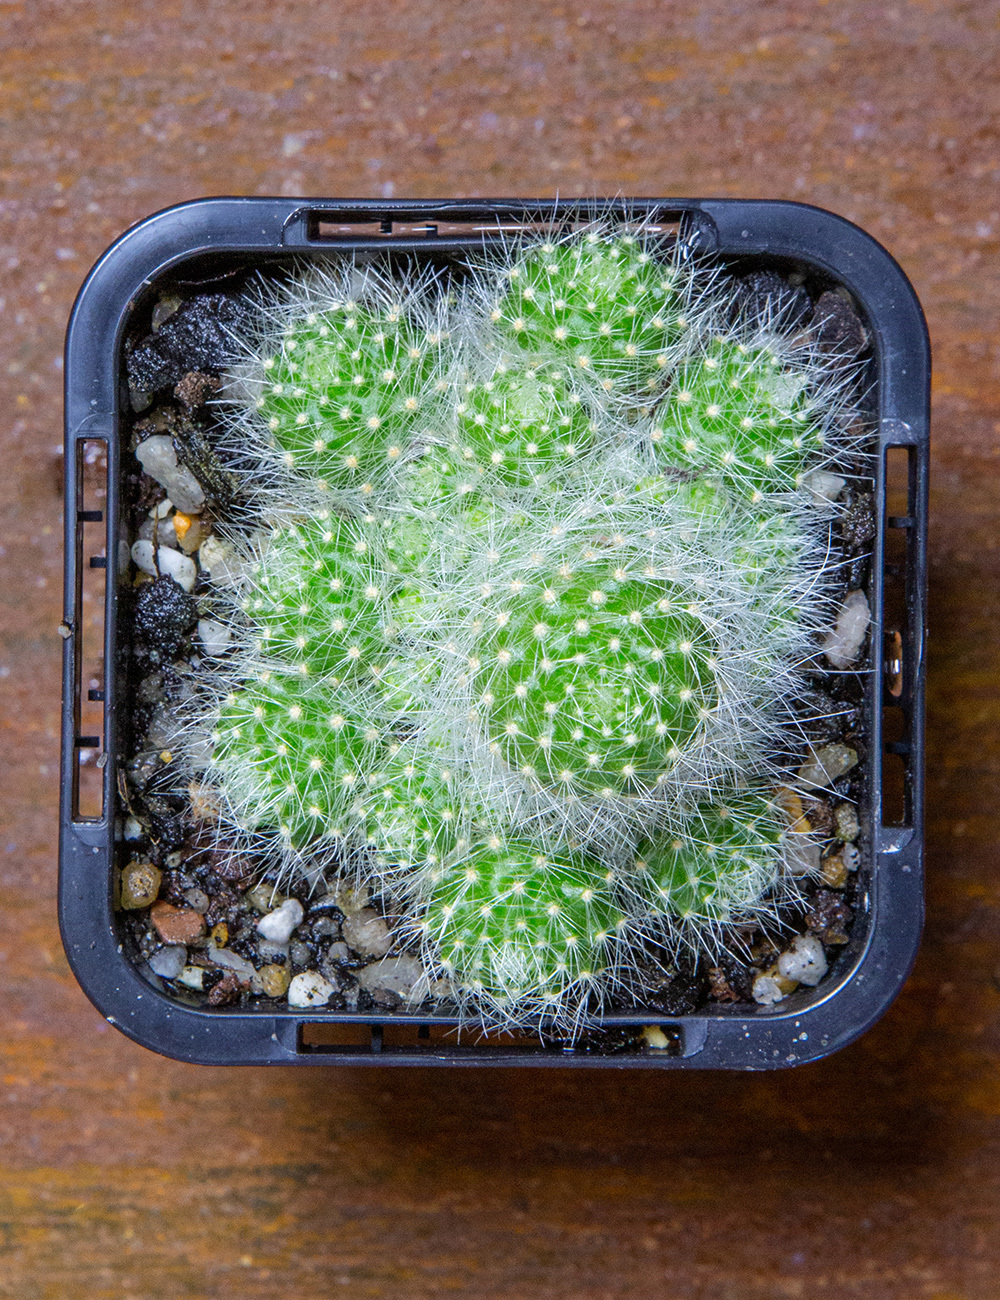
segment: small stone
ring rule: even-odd
[[[848,944],[849,938],[846,927],[853,918],[852,910],[838,893],[825,889],[820,889],[813,900],[813,905],[806,915],[806,925],[825,946]]]
[[[289,959],[294,967],[302,968],[308,966],[312,960],[312,953],[308,945],[299,941],[292,941],[288,946]]]
[[[144,838],[144,830],[141,822],[135,817],[131,815],[125,819],[123,830],[123,838],[128,842],[132,842],[140,840]]]
[[[830,838],[833,834],[834,825],[833,814],[828,800],[819,796],[811,796],[805,795],[803,799],[803,809],[811,830],[820,839]]]
[[[807,788],[824,788],[829,787],[858,763],[858,755],[855,750],[841,743],[832,743],[811,751],[810,757],[798,770],[798,781]]]
[[[156,545],[171,547],[176,547],[178,540],[173,520],[146,519],[140,527],[138,534],[139,539],[147,540]]]
[[[223,977],[210,990],[207,1001],[210,1006],[222,1006],[236,1001],[242,991],[249,987],[248,982],[240,979],[239,975],[233,970],[227,970]]]
[[[207,955],[215,965],[232,970],[238,974],[244,981],[252,981],[257,974],[256,969],[251,962],[231,950],[218,946],[214,939],[208,944]]]
[[[662,1051],[669,1050],[672,1042],[658,1025],[647,1025],[642,1028],[640,1036],[643,1046],[656,1051]]]
[[[226,920],[221,920],[213,924],[210,934],[211,943],[224,947],[229,942],[229,928]]]
[[[167,546],[160,546],[156,553],[156,565],[160,574],[172,577],[188,593],[193,590],[197,577],[197,567],[193,559],[179,551]]]
[[[784,999],[791,990],[785,988],[783,983],[772,975],[762,974],[753,979],[752,994],[754,1001],[763,1006],[769,1006],[774,1005]]]
[[[145,472],[163,487],[177,509],[192,513],[199,513],[205,502],[205,495],[201,486],[187,467],[179,464],[172,438],[163,434],[147,438],[137,446],[135,454]]]
[[[206,654],[211,657],[221,656],[229,647],[232,637],[231,629],[225,624],[213,619],[201,618],[197,624],[197,633]]]
[[[355,889],[345,884],[340,884],[334,894],[336,905],[345,916],[360,913],[367,907],[370,897],[367,887],[363,885],[359,888]]]
[[[791,948],[778,957],[778,971],[783,977],[810,987],[816,986],[827,972],[828,966],[823,947],[819,940],[813,935],[799,935],[793,941]]]
[[[162,872],[152,863],[135,860],[129,863],[122,871],[121,886],[121,907],[125,910],[135,910],[151,906],[157,899],[162,879]]]
[[[287,992],[289,1006],[304,1007],[324,1006],[337,991],[332,983],[316,971],[305,971],[296,975],[290,981]]]
[[[848,594],[839,610],[834,628],[828,633],[821,646],[821,651],[835,668],[845,669],[856,660],[867,633],[871,617],[867,597],[863,591],[855,590]]]
[[[788,831],[783,840],[783,859],[786,872],[793,877],[802,877],[816,875],[820,868],[820,846],[813,840],[800,832]]]
[[[273,885],[264,881],[255,885],[246,893],[245,898],[256,911],[266,913],[279,908],[286,901],[283,895],[279,893]]]
[[[845,887],[848,875],[848,871],[841,852],[829,856],[823,860],[819,874],[819,878],[824,885],[832,889],[841,889]]]
[[[838,499],[846,484],[846,479],[841,476],[828,471],[816,469],[806,474],[801,482],[811,495],[813,506],[823,506]]]
[[[261,967],[257,974],[262,988],[265,995],[272,998],[281,997],[288,991],[291,979],[290,973],[285,965],[268,964]]]
[[[196,371],[192,371],[185,374],[174,387],[174,395],[189,411],[202,406],[221,388],[221,381],[216,376]]]
[[[811,324],[811,329],[821,346],[826,350],[841,356],[853,356],[864,350],[868,342],[868,335],[857,310],[846,291],[832,290],[823,293],[817,300]]]
[[[414,956],[400,955],[370,964],[355,972],[356,979],[361,987],[373,995],[381,991],[389,991],[404,999],[409,998],[415,986],[424,974],[423,966]]]
[[[186,891],[184,895],[185,900],[192,909],[203,916],[208,910],[210,901],[207,893],[200,888],[194,887]]]
[[[290,939],[293,931],[302,921],[304,914],[303,906],[296,898],[288,898],[278,908],[262,918],[257,924],[257,930],[266,939],[279,944],[287,943]]]
[[[382,957],[388,952],[392,944],[392,937],[385,921],[373,909],[364,909],[353,914],[345,916],[342,926],[343,937],[354,952],[363,957]]]
[[[205,932],[205,925],[203,917],[190,908],[179,908],[163,900],[154,904],[150,912],[150,919],[161,940],[168,944],[187,944],[201,937]]]
[[[844,510],[839,519],[841,533],[848,546],[855,551],[863,550],[874,538],[876,529],[873,496],[869,493],[860,493]]]
[[[214,823],[217,819],[221,810],[221,803],[218,788],[209,784],[193,780],[188,785],[187,790],[191,815],[194,820],[199,822]]]
[[[350,954],[347,944],[341,939],[330,944],[327,950],[327,960],[330,962],[345,963],[349,960]]]
[[[187,632],[195,625],[198,615],[196,601],[170,576],[162,576],[141,588],[135,597],[134,628],[139,639],[165,659],[173,658]]]
[[[162,978],[172,980],[178,977],[185,966],[187,961],[187,949],[181,945],[170,945],[159,949],[150,956],[149,965],[154,974]]]
[[[853,842],[860,833],[860,826],[856,810],[853,805],[846,803],[839,803],[834,810],[835,825],[837,837],[846,842]]]
[[[232,584],[240,578],[244,567],[232,545],[211,533],[202,543],[199,550],[199,560],[202,570],[207,573],[212,583],[219,585]]]
[[[323,936],[328,937],[338,935],[340,927],[338,922],[333,916],[321,916],[311,923],[312,934],[317,937]]]
[[[798,792],[786,786],[782,786],[775,791],[774,802],[784,813],[791,833],[807,834],[811,828],[808,818],[805,815],[802,798]]]
[[[781,274],[772,270],[757,270],[740,277],[734,285],[736,301],[744,315],[761,322],[772,328],[780,324],[783,328],[790,328],[804,321],[812,309],[811,297],[801,285],[793,285]]]
[[[177,982],[197,991],[202,991],[204,983],[205,969],[202,967],[189,965],[184,967],[176,978]]]
[[[198,514],[188,514],[178,511],[173,518],[174,531],[178,546],[185,554],[190,556],[197,552],[205,534],[205,526]]]

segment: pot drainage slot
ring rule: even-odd
[[[493,1032],[486,1034],[472,1026],[462,1029],[453,1024],[408,1022],[372,1024],[323,1021],[299,1023],[297,1047],[300,1054],[349,1055],[383,1055],[428,1053],[454,1055],[480,1054],[494,1050],[518,1055],[545,1052],[568,1053],[574,1050],[560,1041],[544,1040],[529,1032]]]
[[[369,244],[402,240],[466,244],[477,242],[490,235],[549,234],[554,228],[562,235],[586,230],[595,219],[606,218],[623,233],[642,229],[669,239],[681,237],[697,214],[678,210],[654,210],[636,217],[609,209],[607,205],[576,205],[570,206],[550,219],[534,219],[529,210],[448,209],[417,212],[400,209],[389,211],[338,211],[308,210],[296,214],[285,230],[285,243]]]
[[[910,758],[912,745],[911,728],[913,680],[921,633],[918,610],[911,606],[910,594],[918,589],[915,567],[918,552],[917,511],[917,447],[896,445],[884,448],[884,481],[885,521],[882,575],[882,747],[881,762],[882,822],[885,827],[908,828],[913,825],[913,782]]]
[[[75,668],[73,778],[73,815],[75,820],[101,820],[104,809],[104,779],[107,754],[105,747],[105,612],[107,573],[107,442],[102,439],[88,439],[77,442],[75,543],[76,551],[76,581],[74,618],[71,630]]]

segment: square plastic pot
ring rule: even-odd
[[[883,1014],[905,980],[916,954],[922,923],[923,718],[928,440],[930,356],[925,321],[911,285],[886,250],[858,227],[824,210],[782,201],[626,199],[621,206],[695,242],[704,255],[741,268],[795,266],[851,292],[871,336],[876,410],[873,435],[876,524],[868,587],[872,626],[867,674],[860,883],[850,941],[818,988],[801,989],[774,1007],[721,1006],[674,1018],[643,1008],[605,1015],[603,1023],[619,1040],[614,1053],[517,1037],[455,1042],[453,1017],[418,1011],[381,1013],[241,1007],[211,1009],[184,1005],[141,974],[125,950],[114,911],[112,877],[122,820],[120,724],[129,705],[117,673],[119,631],[115,557],[126,547],[121,494],[123,435],[130,410],[122,347],[131,322],[173,281],[223,287],[230,276],[292,259],[393,250],[421,259],[459,256],[499,231],[585,220],[590,208],[606,213],[615,205],[542,201],[412,202],[221,198],[200,200],[156,213],[131,229],[100,258],[81,289],[69,325],[66,349],[66,528],[59,910],[65,951],[83,989],[109,1023],[152,1050],[187,1061],[220,1064],[354,1064],[767,1069],[815,1060],[851,1042]],[[639,1029],[652,1024],[662,1028],[667,1048],[645,1047]]]

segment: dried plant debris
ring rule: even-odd
[[[643,231],[597,223],[581,233],[505,242],[451,277],[332,260],[248,292],[173,299],[127,357],[133,390],[161,401],[136,424],[133,523],[133,755],[125,772],[125,859],[119,883],[124,922],[148,971],[182,997],[209,1003],[394,1010],[436,1004],[483,1028],[533,1028],[618,1051],[599,1024],[601,1008],[642,1006],[681,1016],[711,1003],[772,1005],[818,982],[849,938],[858,853],[863,661],[869,632],[864,580],[873,516],[862,401],[864,326],[848,299],[770,270],[734,277]]]

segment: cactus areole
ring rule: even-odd
[[[223,392],[230,460],[240,466],[251,510],[228,528],[242,562],[238,576],[215,590],[213,614],[231,627],[233,649],[206,667],[188,711],[189,767],[218,786],[221,840],[278,856],[290,872],[334,868],[389,900],[399,945],[420,951],[429,983],[444,981],[470,1018],[503,1026],[548,1023],[572,1034],[619,988],[639,989],[651,955],[713,948],[731,925],[758,917],[796,894],[780,787],[804,753],[812,709],[806,666],[832,619],[838,583],[828,538],[836,507],[809,489],[815,471],[859,472],[851,368],[784,324],[781,310],[738,311],[730,279],[644,227],[595,223],[581,232],[508,240],[447,275],[333,260],[255,289],[257,331],[238,340],[242,355]]]

